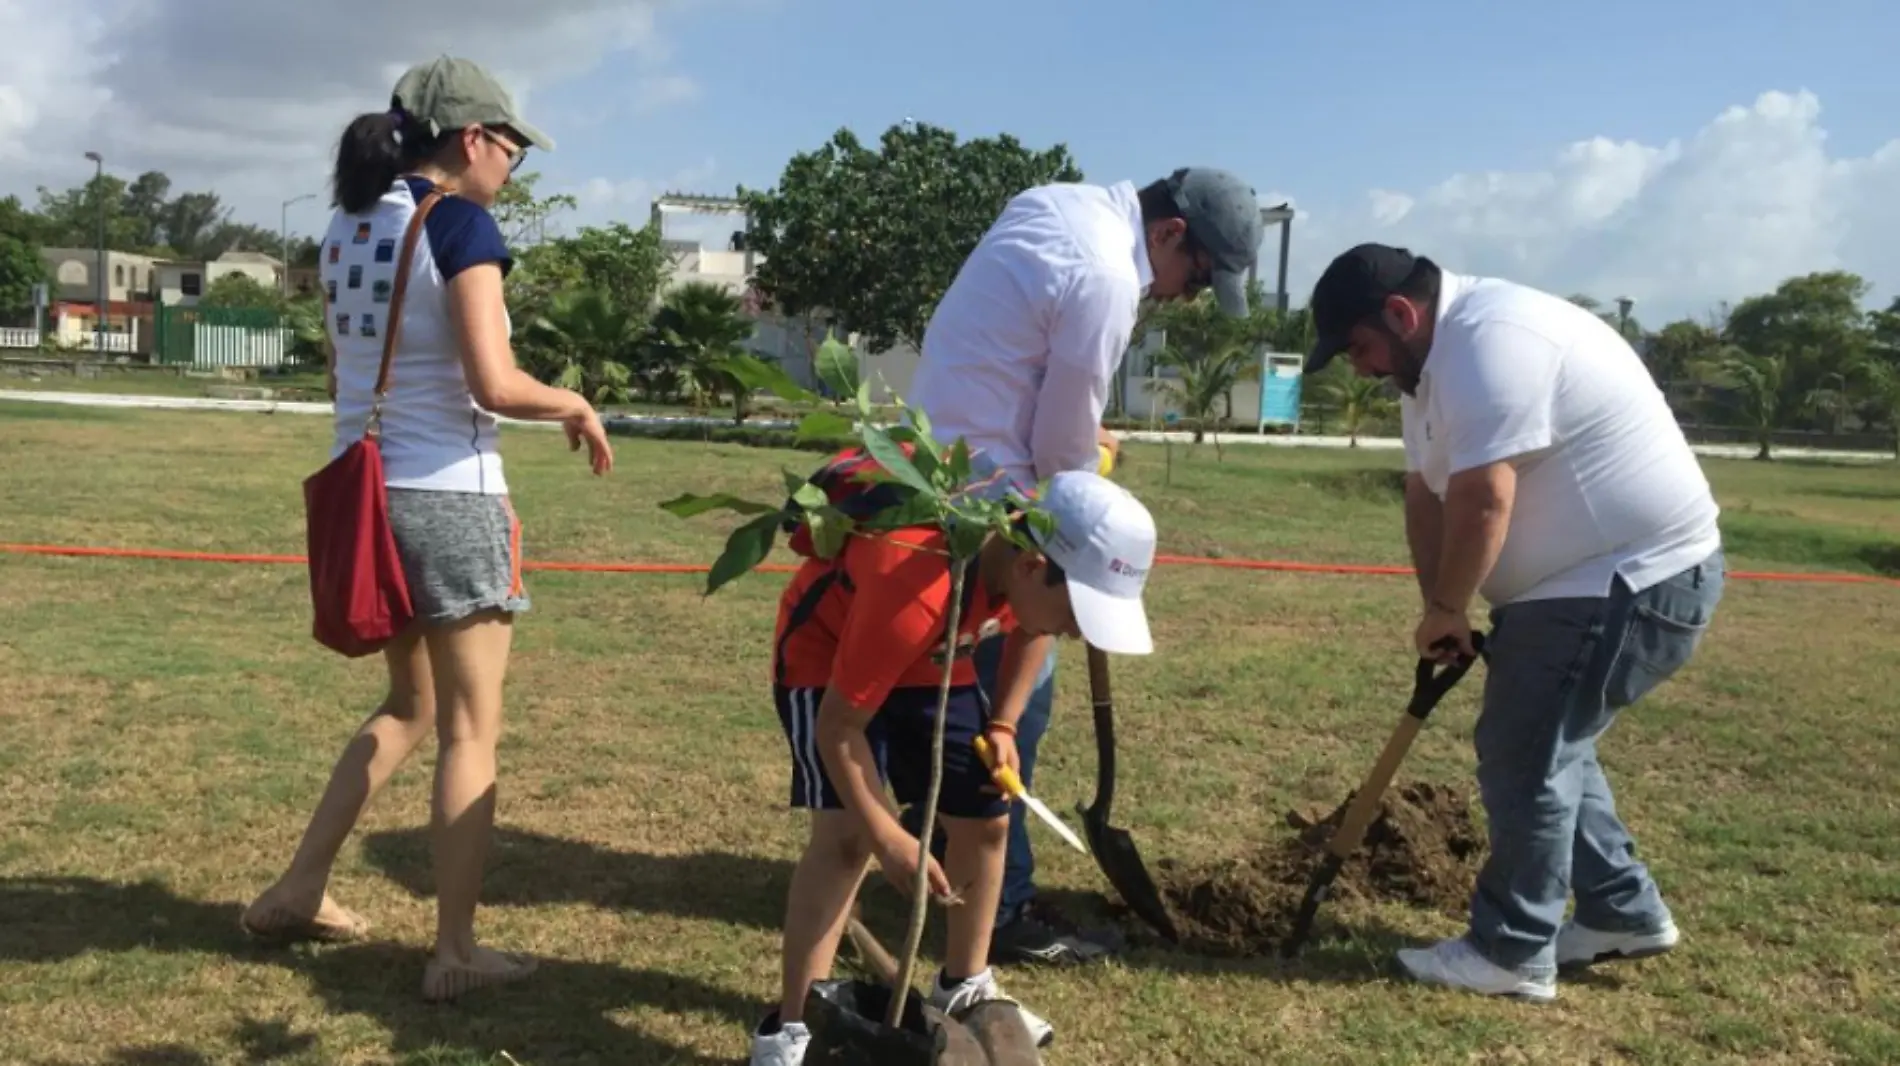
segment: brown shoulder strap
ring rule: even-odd
[[[397,347],[402,322],[401,311],[412,266],[414,251],[422,233],[425,219],[444,195],[440,189],[432,189],[417,206],[406,232],[393,283],[393,290],[386,318],[382,358],[374,392],[379,402],[386,392],[393,355]]]

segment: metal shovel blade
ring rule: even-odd
[[[1173,943],[1180,939],[1172,918],[1128,831],[1109,825],[1115,786],[1116,767],[1112,701],[1106,653],[1089,645],[1088,660],[1098,758],[1098,782],[1093,804],[1078,808],[1089,847],[1106,879],[1136,915]]]
[[[1361,787],[1354,793],[1339,827],[1327,841],[1326,855],[1310,880],[1290,931],[1281,948],[1282,957],[1290,958],[1297,954],[1310,933],[1314,919],[1345,862],[1360,845],[1399,766],[1431,712],[1470,667],[1474,660],[1457,661],[1435,675],[1433,660],[1421,659],[1416,667],[1414,691],[1405,712]],[[1481,655],[1484,647],[1482,633],[1472,633],[1473,646]]]

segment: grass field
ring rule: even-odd
[[[488,943],[544,957],[534,982],[433,1009],[415,994],[433,923],[426,825],[430,757],[404,768],[345,853],[334,892],[378,923],[373,944],[282,952],[252,947],[237,929],[238,908],[282,867],[340,744],[381,693],[376,664],[343,662],[310,641],[301,568],[0,556],[0,788],[0,1061],[38,1064],[377,1063],[736,1063],[776,981],[777,924],[804,824],[785,809],[786,749],[766,699],[765,662],[777,576],[756,574],[705,600],[694,577],[535,573],[510,679],[498,837],[479,926]],[[1900,1060],[1900,697],[1895,696],[1900,586],[1736,581],[1697,662],[1610,733],[1603,755],[1620,802],[1686,933],[1676,955],[1562,984],[1558,1002],[1540,1009],[1414,986],[1389,975],[1392,949],[1459,929],[1458,914],[1330,904],[1321,923],[1351,931],[1295,961],[1209,959],[1149,946],[1089,971],[1006,970],[1006,985],[1059,1028],[1049,1063],[1889,1063]],[[1311,576],[1175,566],[1152,579],[1158,654],[1115,663],[1123,767],[1116,816],[1154,861],[1242,855],[1281,835],[1287,808],[1334,805],[1364,774],[1409,694],[1414,589],[1408,577]],[[323,460],[324,418],[141,412],[0,403],[0,541],[266,552],[301,550],[300,478]],[[1392,454],[1246,448],[1174,454],[1170,486],[1159,447],[1133,446],[1124,476],[1157,514],[1170,553],[1341,562],[1404,562]],[[532,560],[708,562],[722,526],[665,516],[655,504],[683,490],[728,489],[774,499],[780,465],[809,466],[810,454],[621,439],[617,472],[596,482],[553,433],[507,430],[503,442]],[[1711,461],[1735,569],[1900,573],[1900,469]],[[1037,790],[1063,812],[1090,797],[1095,769],[1080,648],[1067,648]],[[1400,777],[1469,784],[1476,677],[1448,697]],[[1042,887],[1073,911],[1102,913],[1104,886],[1092,863],[1038,832]],[[893,943],[902,929],[894,894],[873,879],[872,923]]]

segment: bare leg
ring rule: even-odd
[[[785,920],[783,970],[780,1010],[780,1023],[803,1022],[803,1007],[811,984],[829,975],[860,883],[868,871],[869,845],[861,833],[857,819],[845,811],[813,811],[811,839],[792,877]]]
[[[362,933],[365,924],[327,898],[327,886],[340,849],[377,793],[433,728],[435,715],[434,689],[427,649],[418,632],[413,631],[389,645],[383,652],[389,679],[387,696],[344,748],[286,873],[246,910],[245,925],[262,934],[290,932],[313,922],[340,937]]]
[[[433,850],[438,923],[435,957],[425,977],[425,997],[450,998],[464,991],[524,976],[533,969],[532,962],[476,947],[474,919],[491,838],[496,802],[496,748],[501,728],[503,686],[512,637],[512,617],[498,612],[487,612],[427,634],[437,696],[437,729],[440,746],[434,792]]]
[[[1001,894],[1009,829],[1008,816],[989,819],[943,817],[947,841],[945,874],[953,887],[961,890],[962,904],[948,909],[945,975],[951,984],[976,976],[988,968],[990,940]]]

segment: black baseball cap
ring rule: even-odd
[[[1259,200],[1253,188],[1237,175],[1223,170],[1201,167],[1187,167],[1176,170],[1166,181],[1167,189],[1186,223],[1188,234],[1209,256],[1213,263],[1212,286],[1221,310],[1229,316],[1244,317],[1248,312],[1246,277],[1255,266],[1263,229]]]
[[[1318,340],[1307,355],[1304,370],[1309,373],[1322,369],[1334,356],[1348,347],[1351,328],[1380,313],[1387,298],[1402,289],[1419,271],[1434,266],[1428,258],[1413,255],[1409,250],[1376,243],[1363,243],[1337,256],[1317,281],[1309,305]]]

